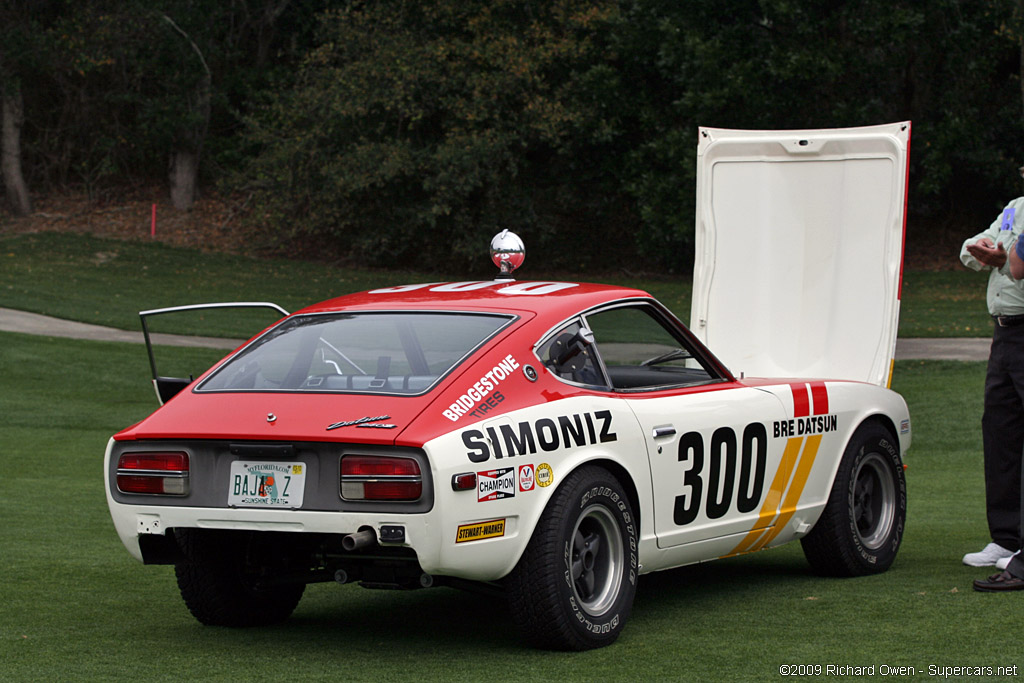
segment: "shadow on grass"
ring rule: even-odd
[[[520,652],[525,645],[509,613],[504,599],[449,588],[409,591],[366,590],[357,586],[311,585],[292,618],[271,628],[235,629],[201,626],[197,621],[175,622],[176,638],[226,641],[251,647],[272,646],[276,648],[332,648],[343,644],[347,656],[378,652],[400,642],[403,652],[394,656],[411,656],[443,648],[450,653],[509,650]],[[796,555],[775,552],[759,553],[757,558],[733,558],[640,576],[633,615],[648,623],[674,622],[680,610],[702,620],[716,617],[724,600],[743,602],[774,595],[800,593],[809,585],[828,580],[814,575],[796,550]]]

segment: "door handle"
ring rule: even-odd
[[[675,428],[671,426],[665,426],[663,427],[655,427],[653,430],[653,436],[655,439],[674,435],[676,434]]]

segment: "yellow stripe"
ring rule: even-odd
[[[822,439],[822,435],[807,436],[806,444],[793,481],[788,492],[779,517],[774,526],[758,543],[752,550],[759,550],[764,547],[774,539],[788,523],[794,514],[807,481]]]
[[[788,439],[786,447],[778,468],[754,526],[747,535],[726,557],[750,551],[752,547],[765,532],[771,530],[771,522],[778,514],[779,506],[792,474],[804,437],[793,437]]]

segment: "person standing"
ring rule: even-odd
[[[1024,557],[1018,552],[1009,558],[1004,565],[1001,559],[996,565],[1003,571],[990,575],[986,579],[974,580],[974,590],[989,592],[1019,590],[1024,589]],[[1024,280],[1024,240],[1018,239],[1014,245],[1008,249],[1008,259],[1011,276],[1016,280]],[[1024,480],[1019,480],[1021,496],[1019,500],[1021,515],[1019,519],[1021,535],[1018,539],[1018,547],[1024,546]],[[1024,461],[1024,450],[1018,454],[1018,462]]]
[[[992,541],[980,551],[964,555],[962,563],[972,566],[996,566],[1003,570],[1021,546],[1021,462],[1024,451],[1024,282],[1017,282],[1011,275],[1008,252],[1024,228],[1024,196],[1009,203],[988,229],[966,240],[960,252],[961,263],[975,271],[989,270],[986,304],[995,324],[986,377],[982,425],[987,522]]]

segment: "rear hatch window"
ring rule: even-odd
[[[373,313],[368,312],[295,316],[287,319],[252,342],[215,371],[198,386],[197,392],[256,391],[374,393],[412,395],[426,393],[440,380],[515,318],[507,315],[439,312]]]

